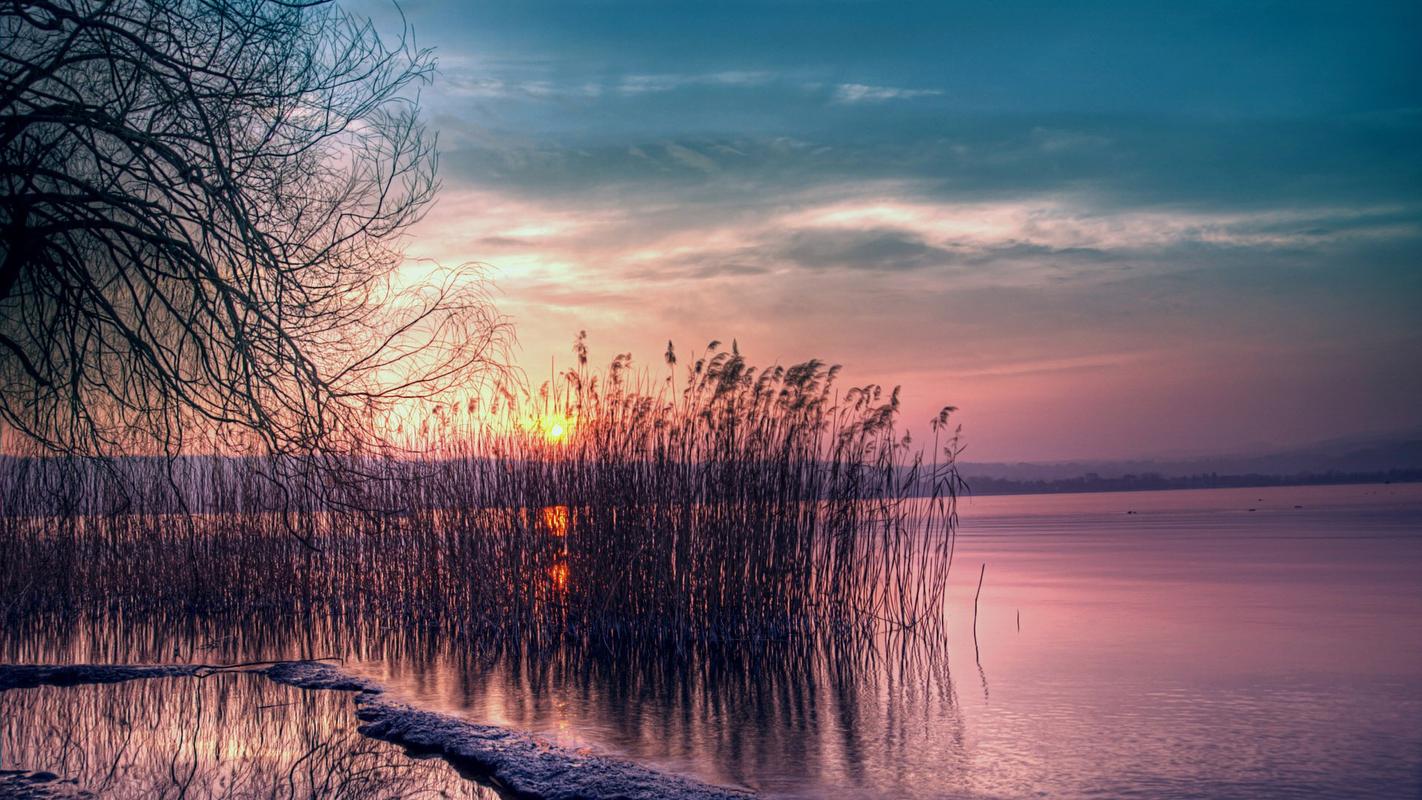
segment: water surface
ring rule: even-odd
[[[187,624],[99,618],[59,628],[6,633],[3,653],[8,661],[229,661],[335,655],[412,703],[534,733],[558,744],[587,748],[779,797],[1409,797],[1422,795],[1422,541],[1422,485],[1396,485],[993,497],[967,500],[955,556],[946,648],[906,647],[894,639],[869,652],[808,652],[795,648],[743,648],[729,652],[548,652],[469,644],[402,620]],[[66,688],[0,694],[1,767],[12,768],[18,752],[40,769],[43,751],[65,740],[65,715],[46,728],[22,703],[63,705]],[[102,687],[92,691],[139,694],[80,700],[78,708],[154,708],[165,691],[195,691],[154,681],[152,689]],[[233,684],[229,711],[202,722],[204,736],[231,724],[236,732],[269,699]],[[305,701],[328,735],[355,735],[346,700],[331,694],[325,711]],[[128,745],[163,753],[173,729]],[[76,710],[71,731],[107,730]],[[358,751],[358,738],[336,748]]]
[[[320,797],[356,799],[401,797],[422,800],[496,798],[495,793],[462,777],[441,760],[413,758],[391,745],[357,734],[351,694],[341,692],[307,691],[276,683],[259,674],[231,673],[196,677],[176,677],[68,687],[44,686],[0,692],[0,757],[4,768],[53,773],[72,782],[73,788],[110,798],[281,798]]]

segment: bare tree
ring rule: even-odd
[[[304,455],[346,452],[366,439],[372,421],[401,401],[434,396],[500,361],[507,328],[488,303],[476,269],[428,270],[436,278],[415,280],[403,269],[403,234],[422,214],[436,190],[434,138],[419,123],[416,88],[431,75],[434,60],[405,33],[394,44],[381,40],[370,24],[322,0],[0,0],[0,419],[47,452],[102,457],[138,451],[171,455],[245,443],[264,453]]]

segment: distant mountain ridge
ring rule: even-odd
[[[1177,458],[1048,462],[961,462],[960,471],[971,482],[973,478],[1028,482],[1052,482],[1092,476],[1101,479],[1116,479],[1132,476],[1154,475],[1164,478],[1181,478],[1205,475],[1236,476],[1250,475],[1289,476],[1343,474],[1375,474],[1422,471],[1422,429],[1396,434],[1381,434],[1335,439],[1263,454],[1244,454]]]

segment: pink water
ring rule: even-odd
[[[744,785],[770,797],[897,798],[986,797],[1145,798],[1422,797],[1422,484],[997,497],[965,500],[953,569],[946,650],[858,649],[834,659],[773,652],[746,657],[722,654],[546,652],[533,656],[423,630],[411,619],[326,620],[254,619],[228,629],[100,616],[0,634],[11,660],[39,662],[239,661],[337,655],[409,701],[726,784]],[[112,762],[139,776],[181,754],[214,778],[188,796],[210,795],[229,774],[224,758],[200,758],[187,744],[215,736],[233,746],[252,781],[318,747],[334,768],[399,783],[413,766],[396,751],[356,737],[348,698],[272,698],[269,686],[183,682],[15,691],[0,694],[0,768],[55,769],[82,781],[113,772],[85,767]],[[461,787],[448,771],[420,772],[435,793]],[[128,790],[106,789],[121,797],[149,797],[142,780]],[[190,710],[181,691],[206,700]]]
[[[1412,797],[1422,795],[1422,484],[974,498],[965,503],[950,606],[950,649],[945,663],[897,664],[854,673],[697,669],[688,677],[674,670],[603,670],[576,663],[529,665],[496,660],[481,668],[437,662],[418,668],[377,663],[364,665],[413,700],[665,766],[784,797]],[[986,569],[974,634],[973,601],[983,564]]]

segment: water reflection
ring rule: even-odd
[[[569,517],[569,508],[565,505],[545,507],[541,512],[541,519],[543,527],[551,535],[562,538],[567,536]]]
[[[568,589],[570,571],[568,562],[569,558],[569,550],[567,537],[570,519],[569,508],[563,504],[542,509],[540,515],[543,530],[549,535],[555,538],[557,544],[551,557],[552,563],[547,572],[551,581],[554,600],[562,599],[566,594]]]
[[[944,653],[919,643],[886,637],[876,647],[837,651],[781,644],[673,651],[567,644],[556,650],[518,645],[439,654],[429,663],[368,662],[363,667],[397,693],[420,704],[538,733],[568,747],[592,745],[635,754],[638,759],[675,772],[691,773],[713,782],[748,786],[770,794],[822,796],[826,785],[851,786],[883,796],[914,790],[915,780],[895,772],[914,755],[931,757],[946,773],[962,767],[964,732]],[[922,734],[929,729],[936,733],[930,742]]]
[[[561,745],[621,753],[655,767],[774,794],[818,796],[826,783],[857,786],[877,794],[912,788],[914,779],[896,774],[896,765],[927,754],[944,770],[963,770],[965,735],[944,649],[911,637],[883,635],[869,647],[856,638],[851,646],[775,642],[686,645],[680,649],[622,646],[599,639],[567,639],[554,649],[537,640],[463,638],[360,618],[343,620],[256,613],[233,619],[197,621],[181,617],[125,622],[86,618],[35,623],[18,637],[5,637],[7,660],[18,662],[142,662],[162,659],[222,663],[329,656],[344,657],[346,668],[385,683],[397,696],[422,706],[535,733]],[[333,718],[351,728],[354,718],[337,712]],[[112,698],[119,708],[131,700]]]
[[[79,787],[103,797],[128,798],[202,797],[207,798],[475,798],[493,800],[495,793],[461,777],[441,760],[415,760],[389,744],[364,738],[356,733],[352,699],[348,693],[302,691],[250,674],[218,674],[203,678],[164,678],[95,686],[34,688],[0,693],[0,768],[51,772],[77,781]]]
[[[129,607],[119,614],[29,616],[0,631],[0,658],[14,662],[238,661],[338,656],[411,702],[543,735],[563,745],[595,747],[716,783],[740,784],[783,797],[1144,797],[1413,796],[1422,786],[1422,582],[1422,487],[1323,488],[1023,498],[980,498],[967,507],[950,596],[947,648],[921,647],[883,636],[872,648],[736,642],[658,650],[572,636],[553,647],[535,637],[486,640],[473,628],[434,626],[409,616],[256,609],[237,617]],[[533,519],[549,543],[539,570],[553,570],[577,514],[548,509]],[[980,598],[975,591],[983,563],[988,564]],[[574,571],[567,581],[597,580]]]

